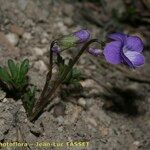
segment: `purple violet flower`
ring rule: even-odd
[[[99,49],[97,48],[93,48],[91,47],[86,50],[92,55],[96,57],[102,54],[102,51]]]
[[[141,53],[144,47],[144,45],[142,41],[139,37],[135,36],[130,36],[125,34],[117,33],[112,33],[107,37],[115,41],[113,41],[109,43],[105,46],[103,54],[104,54],[105,58],[109,63],[114,64],[118,64],[123,63],[127,65],[132,68],[140,67],[140,66],[144,64],[145,60],[143,55]]]
[[[67,49],[73,47],[77,44],[80,44],[86,42],[90,39],[91,36],[89,31],[84,29],[82,29],[80,30],[75,32],[69,35],[63,36],[63,37],[58,39],[57,41],[57,45],[56,43],[52,48],[52,51],[56,53],[58,53],[62,50]]]

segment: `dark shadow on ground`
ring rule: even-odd
[[[111,89],[112,91],[112,93],[110,94],[103,94],[103,96],[105,100],[105,102],[103,108],[106,110],[112,111],[114,112],[126,114],[132,116],[136,116],[140,114],[138,107],[139,107],[136,103],[138,100],[142,98],[142,95],[138,94],[136,91],[129,89],[125,90],[115,87]]]

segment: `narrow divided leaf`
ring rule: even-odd
[[[24,75],[26,75],[28,71],[29,67],[29,61],[30,60],[26,59],[22,62],[20,69],[20,73]]]
[[[19,81],[22,81],[25,77],[28,71],[29,67],[29,60],[27,59],[25,59],[22,63],[20,67],[19,76]]]
[[[36,88],[35,86],[33,87],[32,87],[29,89],[28,90],[26,94],[25,92],[24,99],[27,110],[29,114],[31,113],[35,103],[36,98],[35,100]]]
[[[57,58],[57,62],[56,63],[58,66],[63,65],[64,65],[64,60],[58,53]]]
[[[18,67],[17,69],[16,65],[12,59],[9,59],[8,61],[8,65],[11,75],[12,79],[16,80],[18,71]]]
[[[5,68],[0,67],[0,76],[1,80],[8,83],[12,81],[11,80],[9,73],[8,74],[7,70],[3,69]]]

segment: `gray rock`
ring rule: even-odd
[[[42,44],[44,44],[48,43],[48,40],[46,38],[42,38],[41,41]]]
[[[139,87],[140,88],[138,83],[131,83],[133,84],[129,84],[129,85],[125,87],[125,91],[126,90],[139,91]]]
[[[35,24],[33,20],[31,19],[27,19],[24,23],[25,27],[31,27],[35,26]]]
[[[90,98],[91,99],[86,99],[86,105],[88,109],[91,105],[92,107],[92,105],[94,101],[94,100]]]
[[[95,119],[90,117],[87,117],[86,120],[88,123],[95,127],[97,126],[97,123]]]
[[[95,81],[91,79],[87,79],[84,81],[80,82],[83,87],[86,88],[91,88],[92,86],[92,88],[96,86],[97,85]]]
[[[31,40],[32,39],[32,35],[30,33],[26,32],[23,34],[23,38],[27,40]]]
[[[67,34],[67,26],[61,21],[60,21],[56,23],[56,26],[58,30],[60,30],[61,33],[66,34]]]
[[[64,24],[69,27],[73,26],[73,22],[74,23],[72,19],[70,17],[66,17],[65,19],[64,17]]]
[[[67,3],[62,7],[64,7],[63,10],[66,15],[73,16],[74,12],[74,8],[76,8],[74,6],[68,3]]]
[[[33,54],[38,56],[42,56],[47,50],[47,48],[40,48],[37,47],[33,48]]]
[[[61,132],[63,131],[63,126],[59,127],[58,126],[58,131]]]
[[[31,132],[33,134],[36,136],[38,136],[42,134],[42,129],[34,124],[33,124],[29,122],[28,124]]]
[[[19,40],[18,36],[16,34],[12,33],[8,33],[6,36],[7,40],[14,46],[16,46],[18,44]]]
[[[4,138],[4,135],[0,130],[0,140],[1,142]]]
[[[3,100],[4,104],[6,102],[8,102],[7,98],[4,98]]]
[[[140,144],[140,142],[138,141],[134,141],[133,144],[137,146],[141,145]]]
[[[80,105],[84,107],[86,106],[86,100],[83,98],[79,98],[78,103]]]
[[[0,101],[4,99],[6,97],[6,93],[4,91],[0,90]]]
[[[46,17],[49,15],[48,12],[43,11],[43,10],[42,6],[38,7],[38,4],[34,1],[29,0],[25,10],[26,16],[31,19],[33,19],[37,21],[46,21]]]
[[[102,110],[100,110],[98,115],[100,120],[103,122],[104,122],[109,125],[111,122],[111,118]]]
[[[64,116],[65,114],[65,110],[66,108],[64,104],[57,104],[55,107],[54,105],[53,114],[54,117]],[[57,98],[56,101],[57,103]]]
[[[35,62],[34,67],[38,70],[39,70],[41,74],[42,74],[47,71],[47,67],[43,61],[42,60],[38,60],[40,61]]]
[[[18,0],[18,4],[19,8],[23,11],[26,9],[28,2],[28,0]]]
[[[64,122],[64,118],[61,116],[60,116],[56,118],[56,122],[58,122],[58,124],[63,124]]]

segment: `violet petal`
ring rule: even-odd
[[[135,36],[129,36],[126,41],[126,44],[127,48],[133,51],[141,52],[143,50],[144,46],[143,42],[142,41],[139,37]]]
[[[81,43],[85,42],[90,39],[90,32],[87,30],[84,29],[80,30],[76,32],[73,33],[75,37],[79,38],[78,39],[78,42],[76,43]]]
[[[108,43],[105,47],[103,53],[105,57],[105,58],[109,63],[114,64],[118,64],[122,62],[121,52],[122,44],[120,41],[113,41],[115,42]]]
[[[109,38],[113,40],[118,40],[116,41],[120,40],[119,41],[121,40],[123,42],[126,40],[127,36],[127,35],[120,33],[111,33],[113,34],[109,34],[108,37]]]
[[[131,64],[131,62],[134,68],[135,66],[135,68],[140,66],[144,64],[145,60],[143,55],[141,53],[133,51],[127,51],[123,54],[129,59],[127,60],[128,59],[125,60],[128,65],[132,67]]]

